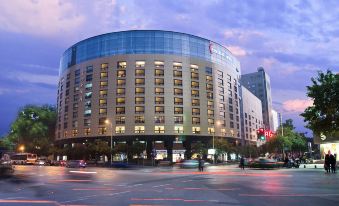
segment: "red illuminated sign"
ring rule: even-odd
[[[258,135],[263,134],[266,138],[270,138],[273,137],[274,133],[273,132],[269,130],[265,130],[264,128],[259,128],[257,131],[257,133]]]

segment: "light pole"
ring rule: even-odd
[[[216,154],[215,147],[215,134],[216,128],[214,124],[213,129],[214,129],[213,134],[212,144],[213,152],[214,153],[213,156],[213,164],[215,164],[215,152]],[[216,126],[220,125],[220,121],[216,121]]]
[[[106,119],[105,123],[108,124],[110,124],[111,135],[110,138],[110,147],[111,151],[110,152],[111,156],[110,160],[110,164],[112,167],[113,156],[112,152],[113,150],[113,146],[112,142],[113,136],[113,129],[112,122],[109,121],[109,119]]]

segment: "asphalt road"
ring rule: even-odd
[[[194,169],[162,168],[145,168],[134,170],[122,170],[97,168],[75,169],[60,167],[16,166],[15,177],[8,179],[0,179],[0,205],[79,205],[122,205],[138,206],[155,205],[187,205],[191,206],[202,205],[256,205],[260,206],[285,205],[303,205],[307,206],[316,205],[339,206],[339,174],[325,174],[322,169],[302,169],[256,170],[248,170],[242,171],[234,166],[210,167],[201,173]]]

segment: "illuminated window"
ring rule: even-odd
[[[89,101],[91,100],[85,101],[85,105],[84,103],[85,109],[90,109],[91,107],[91,101]],[[77,106],[77,102],[76,105],[73,106]]]
[[[101,71],[107,71],[108,67],[108,63],[105,63],[101,64]]]
[[[198,99],[192,99],[192,106],[199,106],[200,104],[200,100]]]
[[[136,97],[135,100],[135,104],[144,104],[145,103],[144,98],[145,97]]]
[[[116,94],[119,95],[125,95],[125,88],[119,88],[116,90]]]
[[[145,76],[145,70],[143,69],[136,69],[135,72],[135,76]]]
[[[183,124],[183,116],[174,116],[174,123],[177,124]]]
[[[74,128],[78,127],[78,121],[77,120],[73,120],[72,125],[72,127],[76,127]]]
[[[155,106],[155,113],[164,113],[164,106]]]
[[[145,126],[135,126],[134,133],[144,133],[145,131]]]
[[[191,87],[194,88],[199,88],[199,82],[193,81],[191,83]]]
[[[153,75],[158,76],[164,76],[164,70],[162,69],[155,69],[155,74]]]
[[[135,106],[135,113],[138,114],[144,113],[144,106]]]
[[[126,80],[124,79],[118,79],[117,82],[117,86],[124,86],[126,84]]]
[[[84,126],[89,127],[91,124],[91,119],[84,119]]]
[[[102,115],[106,115],[107,113],[107,109],[105,108],[100,108],[99,110],[99,114]]]
[[[207,92],[207,99],[213,99],[213,93],[211,92]]]
[[[213,91],[213,85],[211,84],[206,84],[206,90],[209,91]],[[223,89],[223,88],[222,87],[222,89]],[[223,92],[222,91],[222,93],[223,93]]]
[[[174,107],[174,114],[183,114],[183,107]]]
[[[214,125],[214,119],[210,118],[208,118],[208,125]]]
[[[183,98],[174,97],[174,104],[177,105],[183,105]]]
[[[116,107],[116,114],[125,114],[125,107]]]
[[[77,136],[78,132],[78,130],[77,129],[73,129],[72,132],[72,136],[74,136],[72,137]]]
[[[100,93],[100,97],[106,97],[107,95],[107,90],[100,90],[99,95]]]
[[[144,85],[145,83],[145,79],[143,78],[136,78],[135,81],[135,85]]]
[[[107,104],[107,100],[105,99],[100,99],[99,102],[99,106],[106,106]]]
[[[158,123],[157,124],[161,123],[165,123],[165,116],[155,116],[154,119],[154,123]]]
[[[173,73],[173,77],[177,77],[181,78],[182,76],[182,71],[174,70]]]
[[[126,133],[125,132],[125,126],[116,126],[115,129],[115,133],[120,134]]]
[[[183,90],[182,89],[174,88],[174,95],[177,95],[182,96],[183,94]]]
[[[164,97],[155,97],[155,104],[164,104]]]
[[[195,134],[200,134],[200,127],[192,127],[192,133]]]
[[[99,125],[106,125],[107,117],[102,117],[100,118],[99,119]]]
[[[108,85],[108,81],[100,81],[100,87],[107,87]]]
[[[213,82],[213,77],[209,75],[206,75],[206,82],[209,83]]]
[[[182,63],[177,62],[173,62],[173,69],[182,69]]]
[[[91,131],[90,128],[85,128],[84,131],[85,136],[86,135],[90,135]]]
[[[125,116],[116,116],[115,120],[116,124],[125,124]]]
[[[190,66],[191,70],[193,69],[197,71],[198,67],[199,69],[198,65],[191,64]]]
[[[192,108],[192,115],[200,115],[200,109],[198,108]]]
[[[174,86],[182,86],[182,80],[174,79]]]
[[[136,87],[135,89],[135,93],[136,95],[140,95],[145,93],[145,88],[141,87]]]
[[[214,128],[210,127],[208,129],[208,134],[214,134],[214,130],[215,132]]]
[[[99,135],[101,135],[106,134],[107,130],[106,127],[99,127],[98,131]]]
[[[126,70],[118,70],[117,73],[117,77],[119,78],[126,77]]]
[[[127,65],[128,64],[124,61],[119,61],[121,62],[117,62],[117,68],[120,69],[126,69]]]
[[[194,97],[199,97],[199,90],[191,90],[191,96]]]
[[[192,124],[200,124],[200,117],[192,117]]]
[[[163,95],[164,93],[164,88],[162,88],[156,87],[155,90],[155,94],[158,94]]]
[[[210,116],[214,116],[214,110],[212,110],[208,109],[207,111],[207,115]]]
[[[116,98],[116,104],[118,105],[125,104],[125,98],[123,97],[118,97],[120,98]]]
[[[191,79],[198,80],[199,80],[199,74],[194,72],[191,72]]]
[[[174,126],[174,131],[175,133],[180,134],[184,133],[184,131],[183,126]]]
[[[91,110],[89,109],[84,111],[84,116],[91,116]]]
[[[145,61],[136,61],[135,65],[137,68],[144,67],[145,67]]]
[[[155,85],[164,85],[164,79],[162,78],[155,78]]]
[[[88,99],[92,97],[92,92],[89,92],[85,93],[85,99]],[[74,99],[74,101],[75,101],[75,100]]]
[[[213,108],[214,106],[214,105],[213,101],[207,101],[207,107],[209,108]]]
[[[101,80],[103,78],[107,78],[108,77],[108,73],[106,72],[101,72],[100,75]]]
[[[135,123],[145,123],[145,119],[144,116],[135,116]]]
[[[154,132],[157,133],[165,133],[165,127],[163,126],[155,126],[154,128]]]
[[[164,62],[162,61],[155,61],[154,64],[156,68],[163,68],[164,66]]]

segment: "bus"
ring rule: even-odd
[[[37,160],[37,154],[27,153],[17,153],[13,155],[12,154],[11,160],[12,164],[17,165],[35,164],[35,163]]]

